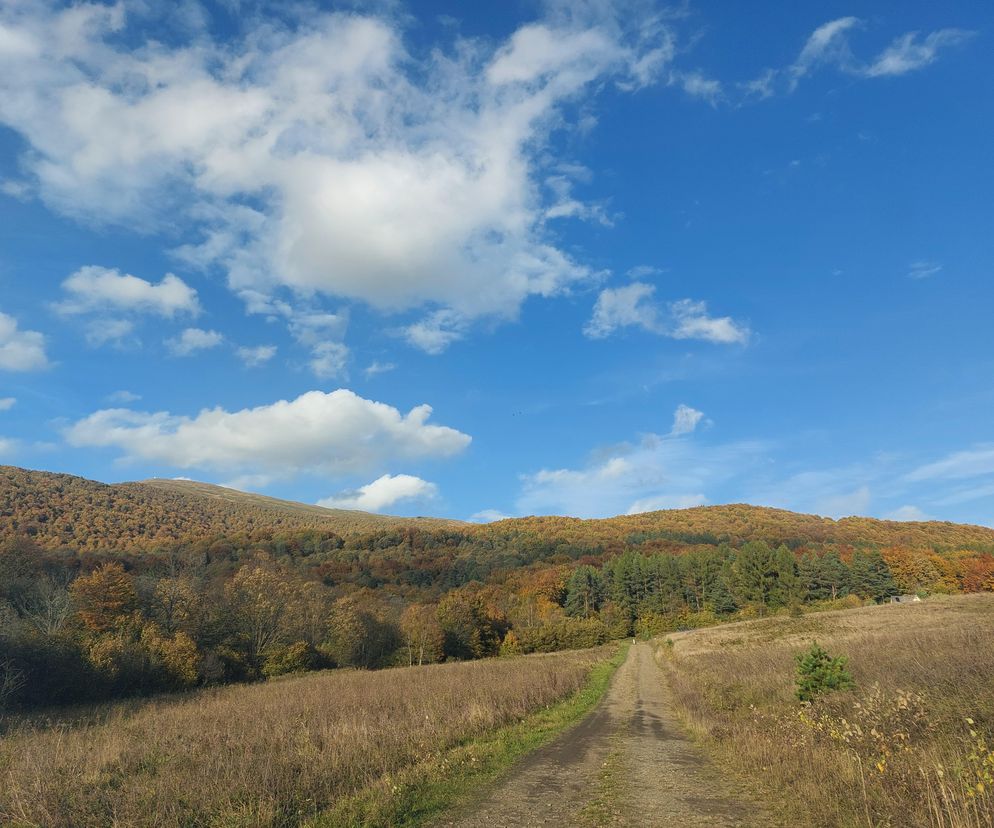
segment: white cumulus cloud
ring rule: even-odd
[[[442,350],[479,317],[514,318],[526,297],[557,295],[592,273],[565,250],[546,224],[550,198],[540,185],[552,160],[546,150],[551,129],[569,128],[570,105],[610,84],[621,90],[634,90],[658,79],[677,51],[670,23],[646,5],[636,13],[624,3],[550,4],[541,19],[519,28],[501,43],[459,38],[452,48],[411,53],[398,17],[370,12],[326,13],[299,8],[293,15],[271,16],[243,36],[216,40],[206,22],[168,44],[146,25],[147,9],[126,4],[58,6],[42,2],[0,6],[0,122],[20,135],[31,149],[21,158],[29,183],[49,207],[85,221],[143,227],[183,226],[195,240],[176,251],[188,265],[223,269],[230,287],[256,310],[327,296],[364,303],[382,311],[427,313],[428,329],[413,328],[408,340],[430,351]],[[149,284],[115,274],[103,301],[119,300],[119,287],[149,296]],[[695,95],[710,96],[714,87],[703,77],[689,74],[682,85]],[[438,324],[437,310],[452,311],[462,324]],[[574,209],[573,217],[598,219],[598,210]],[[180,286],[164,279],[156,297]],[[87,291],[68,302],[88,304]]]
[[[622,287],[604,289],[599,295],[596,301],[592,317],[584,328],[584,333],[590,338],[605,338],[620,328],[634,326],[655,332],[660,329],[659,310],[653,302],[655,287],[646,283],[635,282]]]
[[[438,490],[435,484],[414,476],[406,474],[391,475],[385,474],[370,483],[360,487],[356,490],[344,492],[318,501],[317,505],[328,508],[345,509],[354,509],[372,512],[380,512],[403,500],[427,500],[437,496]]]
[[[433,409],[427,405],[417,406],[405,414],[388,405],[363,398],[344,388],[332,392],[310,391],[294,399],[233,411],[221,408],[205,409],[192,417],[162,412],[143,412],[122,408],[102,409],[69,426],[64,433],[68,444],[79,447],[117,448],[123,460],[138,460],[181,469],[196,468],[288,477],[301,473],[349,474],[366,473],[392,461],[454,456],[464,450],[472,438],[452,428],[427,423]]]
[[[5,397],[0,399],[0,411],[6,411],[11,409],[16,403],[16,398],[12,397]]]
[[[670,303],[669,308],[673,322],[668,335],[678,339],[698,339],[721,344],[743,344],[747,342],[751,333],[747,326],[734,320],[730,317],[714,317],[709,315],[706,302],[686,299]]]
[[[177,356],[191,356],[200,351],[215,348],[224,342],[224,336],[217,331],[195,328],[186,328],[177,336],[166,341],[167,346],[171,353]]]
[[[13,317],[0,311],[0,370],[21,372],[45,369],[49,364],[45,348],[45,336],[40,332],[20,329],[17,320]]]
[[[170,318],[183,313],[196,315],[200,310],[196,291],[173,274],[166,274],[159,283],[154,283],[129,274],[122,274],[118,270],[97,266],[86,266],[71,274],[61,285],[68,297],[55,306],[58,311],[67,315],[96,312],[125,312],[146,313]]]
[[[237,348],[236,353],[239,359],[248,367],[257,367],[266,363],[272,359],[277,352],[277,346],[273,345],[261,345],[257,346],[242,346]]]

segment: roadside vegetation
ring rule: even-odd
[[[378,671],[331,671],[249,686],[206,690],[149,702],[132,701],[66,712],[58,717],[3,719],[0,740],[0,825],[87,828],[101,826],[235,826],[277,828],[306,825],[413,825],[451,803],[471,787],[498,774],[512,760],[583,716],[599,699],[622,654],[615,646],[592,650]]]
[[[989,828],[994,822],[994,614],[994,595],[938,596],[921,603],[881,606],[797,617],[780,617],[670,635],[656,645],[685,721],[726,769],[762,788],[768,800],[782,809],[786,823],[819,826],[935,826],[939,828]]]

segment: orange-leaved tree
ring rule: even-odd
[[[105,632],[113,628],[123,619],[128,617],[137,609],[138,601],[137,593],[131,577],[120,563],[105,563],[90,574],[78,578],[72,583],[70,590],[77,615],[88,629],[94,632]]]

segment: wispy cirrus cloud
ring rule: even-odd
[[[135,322],[128,319],[101,319],[93,319],[85,325],[84,332],[86,341],[90,346],[98,347],[108,344],[112,344],[116,347],[136,346],[140,345],[140,341],[135,335]]]
[[[941,263],[929,261],[920,260],[909,264],[908,278],[918,280],[925,279],[935,275],[942,271],[943,267]]]
[[[738,84],[740,91],[748,98],[762,100],[779,93],[789,93],[795,91],[801,81],[823,68],[831,68],[848,75],[870,79],[874,78],[899,76],[924,68],[937,60],[941,51],[963,43],[973,36],[974,32],[953,28],[940,29],[923,36],[920,32],[908,32],[896,37],[886,48],[870,59],[860,59],[855,55],[849,37],[856,31],[866,27],[865,21],[852,15],[829,21],[816,28],[807,39],[794,62],[786,67],[765,69],[754,79]]]
[[[919,32],[909,32],[897,38],[867,66],[862,68],[861,73],[867,77],[876,77],[902,75],[925,67],[937,61],[940,50],[960,44],[973,36],[973,32],[957,29],[942,29],[922,37]]]
[[[122,404],[126,404],[138,401],[142,399],[141,395],[135,393],[128,390],[118,390],[107,395],[105,399],[109,402]]]
[[[387,373],[395,370],[397,366],[391,362],[387,362],[373,361],[364,369],[363,373],[367,379],[377,375]]]
[[[907,474],[906,479],[910,481],[919,481],[943,479],[962,479],[990,475],[994,475],[994,444],[979,444],[969,449],[953,452],[939,460],[919,466]]]

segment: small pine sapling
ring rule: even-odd
[[[832,691],[853,689],[855,685],[852,675],[846,668],[848,660],[845,656],[833,657],[813,641],[810,649],[796,656],[797,665],[796,678],[796,697],[803,702],[811,702],[821,694]]]

